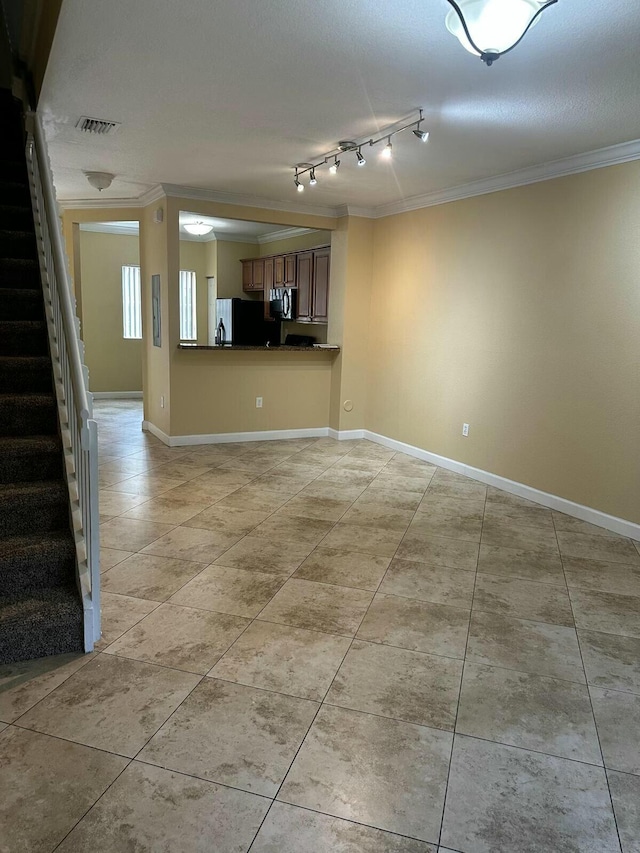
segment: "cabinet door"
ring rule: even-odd
[[[287,287],[296,287],[296,254],[291,254],[284,256],[284,276],[283,285]]]
[[[270,290],[274,285],[274,258],[268,258],[264,260],[264,280],[263,284],[266,297],[268,299]]]
[[[284,256],[279,256],[274,258],[274,287],[281,287],[284,285],[285,265],[285,261]]]
[[[312,315],[312,289],[313,255],[312,251],[297,254],[296,279],[298,291],[297,310],[297,318],[303,320],[310,320]]]
[[[251,291],[253,288],[253,261],[249,260],[242,260],[242,285],[244,291]]]
[[[264,260],[252,260],[252,290],[264,290]]]
[[[312,298],[312,319],[321,322],[326,322],[328,318],[328,300],[329,286],[330,252],[329,248],[313,252],[313,275]]]

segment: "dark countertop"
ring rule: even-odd
[[[301,347],[297,346],[255,346],[233,345],[228,344],[220,345],[198,345],[185,343],[181,343],[177,347],[182,350],[203,350],[254,351],[285,352],[324,352],[335,353],[340,351],[340,346],[335,346],[330,348],[323,346],[318,347],[314,346]]]

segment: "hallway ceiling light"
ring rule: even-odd
[[[195,236],[203,236],[209,234],[213,229],[213,225],[208,225],[199,220],[195,222],[189,223],[184,224],[184,230],[191,234]]]
[[[110,187],[116,175],[110,173],[93,171],[85,171],[84,173],[89,184],[100,192]]]
[[[447,29],[458,38],[465,49],[479,56],[489,67],[501,56],[509,52],[518,45],[531,27],[537,23],[543,11],[558,2],[558,0],[456,0],[446,0],[453,7],[448,13],[445,21]]]
[[[309,182],[310,186],[314,186],[318,183],[315,171],[325,165],[329,165],[329,171],[332,175],[336,175],[341,161],[337,157],[350,151],[356,155],[358,166],[364,166],[367,162],[362,153],[362,147],[376,145],[386,139],[387,143],[380,155],[384,158],[390,160],[393,150],[392,137],[405,130],[410,129],[417,138],[424,142],[428,141],[429,133],[421,129],[421,125],[424,120],[423,111],[420,107],[418,111],[418,117],[398,126],[398,122],[379,131],[379,136],[357,141],[348,140],[339,142],[336,148],[320,156],[316,163],[299,163],[293,167],[295,171],[294,184],[300,193],[305,189],[299,178],[308,173],[310,178]],[[523,0],[512,0],[516,2],[523,2]]]

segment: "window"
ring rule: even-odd
[[[122,269],[123,322],[123,338],[128,339],[142,339],[141,283],[139,266],[125,265]]]
[[[196,302],[196,275],[195,271],[180,270],[180,277],[179,303],[180,315],[180,341],[197,341]]]

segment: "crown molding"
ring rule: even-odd
[[[267,244],[282,240],[290,239],[301,236],[313,233],[317,233],[320,229],[294,228],[288,228],[258,236],[256,241],[260,245]]]
[[[544,181],[640,159],[640,139],[584,153],[469,183],[463,185],[409,198],[401,201],[375,207],[375,218],[379,218],[477,196]]]
[[[237,194],[221,192],[205,189],[169,184],[162,184],[163,191],[166,196],[197,200],[208,201],[226,204],[251,207],[262,209],[304,214],[332,218],[336,216],[335,207],[314,206],[278,201],[246,194]]]
[[[376,208],[354,206],[352,205],[341,205],[335,208],[335,214],[337,217],[352,216],[372,219],[377,218]]]
[[[130,225],[120,222],[115,221],[102,223],[98,222],[80,223],[80,230],[83,231],[131,236],[137,237],[139,234],[139,224],[137,223]]]

